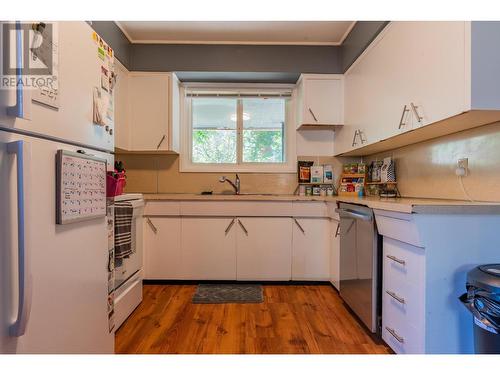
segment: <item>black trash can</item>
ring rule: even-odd
[[[460,297],[461,301],[465,306],[473,315],[474,342],[475,352],[478,354],[500,354],[500,264],[489,264],[479,266],[468,272],[466,286],[467,292]]]

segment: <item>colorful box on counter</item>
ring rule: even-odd
[[[311,183],[323,183],[323,179],[324,169],[322,165],[320,166],[311,166]]]
[[[297,166],[298,164],[298,182],[301,183],[309,183],[311,180],[311,166],[315,163],[312,161],[298,161]]]
[[[323,182],[326,183],[333,183],[333,169],[331,165],[324,165],[324,173]]]
[[[343,164],[343,170],[344,172],[341,178],[340,183],[338,194],[341,196],[364,196],[366,189],[366,181],[367,183],[366,174],[366,164],[362,162],[358,163]]]
[[[358,163],[343,164],[343,173],[346,174],[362,174],[366,173],[366,164],[362,162]]]

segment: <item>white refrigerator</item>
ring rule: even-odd
[[[108,321],[108,243],[106,217],[63,225],[56,225],[56,152],[61,149],[71,151],[83,150],[87,153],[108,160],[108,169],[113,167],[113,134],[102,126],[94,125],[92,119],[93,89],[100,84],[102,62],[98,55],[91,27],[86,22],[58,22],[58,51],[59,108],[55,109],[31,102],[29,92],[0,91],[0,353],[114,353],[114,335],[110,333]],[[20,99],[24,109],[13,114],[7,108],[19,107]]]

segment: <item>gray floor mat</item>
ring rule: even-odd
[[[263,289],[261,285],[253,284],[200,284],[197,288],[196,292],[192,299],[193,304],[210,304],[233,303],[259,303],[263,302]]]

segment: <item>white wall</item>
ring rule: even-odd
[[[334,132],[330,130],[299,130],[296,135],[297,155],[306,156],[333,156],[334,152]]]

